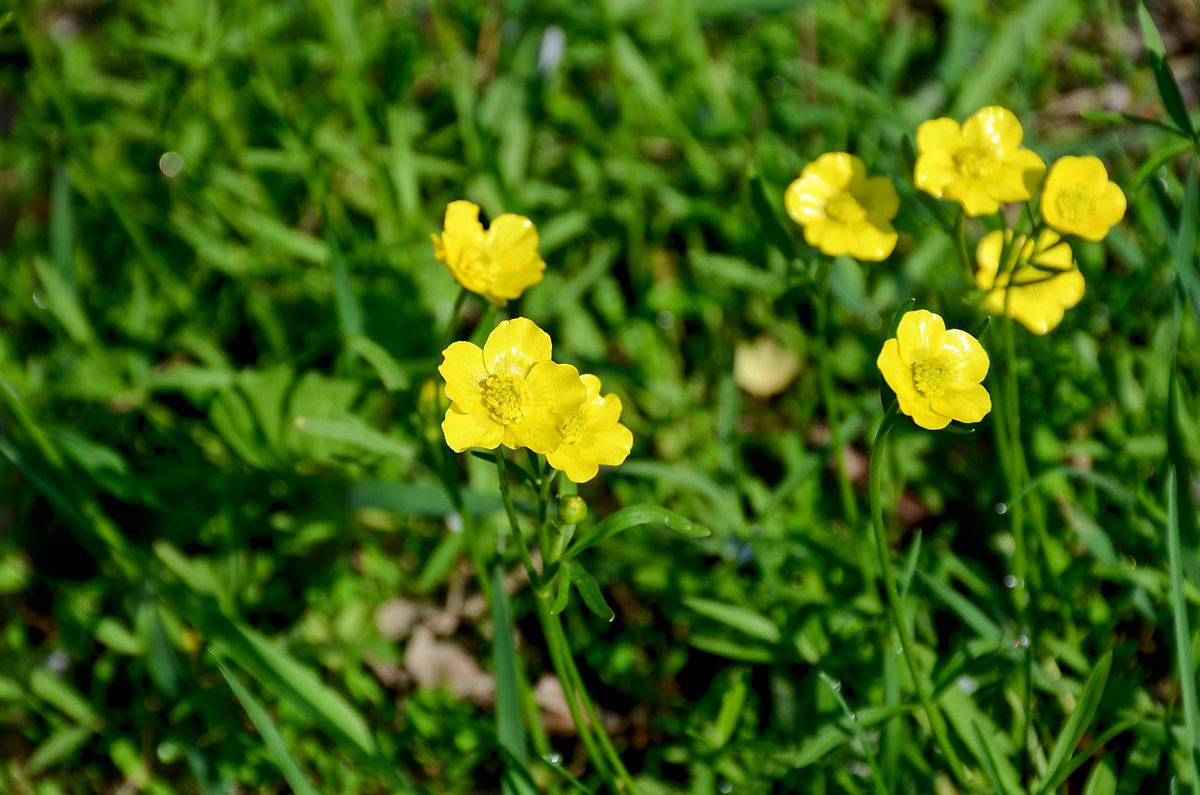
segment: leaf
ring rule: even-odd
[[[1139,166],[1133,178],[1133,191],[1137,192],[1158,170],[1168,162],[1193,148],[1193,144],[1185,139],[1167,143],[1148,156]]]
[[[493,633],[493,661],[495,676],[495,717],[498,742],[502,749],[508,752],[524,769],[529,762],[521,713],[517,655],[513,637],[513,619],[507,591],[505,586],[503,565],[497,562],[493,571],[492,605]],[[515,789],[522,792],[528,791],[528,787],[518,784]]]
[[[794,769],[802,769],[824,759],[836,748],[846,742],[853,732],[848,719],[844,717],[824,725],[799,749],[785,752],[771,756],[772,760]],[[867,707],[856,712],[857,722],[862,729],[868,729],[902,715],[910,714],[917,706],[911,705],[903,705]]]
[[[93,733],[92,729],[76,726],[58,730],[42,743],[35,750],[30,756],[25,766],[28,773],[36,775],[48,769],[65,760],[72,755],[90,739]]]
[[[1129,114],[1106,111],[1083,111],[1080,115],[1084,120],[1099,122],[1126,123],[1157,128],[1178,136],[1184,136],[1183,132],[1176,127],[1165,123],[1157,119],[1149,119]],[[1187,142],[1183,142],[1185,150],[1191,147]]]
[[[293,427],[299,432],[334,441],[343,442],[368,451],[388,456],[394,456],[407,461],[415,456],[415,448],[410,441],[384,434],[356,417],[332,418],[297,416],[293,418]]]
[[[363,330],[362,308],[350,284],[349,274],[341,250],[333,233],[331,224],[326,224],[326,241],[329,253],[329,261],[332,271],[334,286],[335,303],[342,339],[346,340],[361,335]]]
[[[604,541],[630,528],[645,525],[661,525],[690,538],[701,538],[709,536],[711,532],[707,527],[693,522],[676,513],[654,505],[635,505],[620,509],[599,522],[579,538],[566,553],[566,557],[574,557],[587,548]]]
[[[364,359],[374,369],[387,390],[393,392],[407,390],[411,384],[410,376],[398,362],[381,345],[362,335],[353,335],[346,338],[345,345]]]
[[[616,616],[605,600],[596,581],[584,567],[573,559],[565,559],[562,564],[564,569],[569,575],[571,583],[575,586],[588,609],[606,622],[612,622]]]
[[[97,717],[90,703],[72,686],[43,668],[34,668],[29,677],[29,691],[42,701],[52,706],[82,726],[90,727],[97,725]]]
[[[1149,52],[1151,68],[1154,73],[1163,104],[1168,114],[1177,125],[1184,136],[1193,140],[1197,139],[1196,132],[1182,98],[1179,87],[1166,61],[1166,52],[1154,21],[1143,3],[1138,3],[1137,12],[1144,41]]]
[[[876,795],[888,795],[884,777],[880,769],[869,740],[859,723],[857,717],[842,694],[840,683],[835,682],[828,674],[823,671],[818,674],[822,681],[831,691],[842,710],[849,725],[859,742],[872,773],[872,782]]]
[[[1056,740],[1044,773],[1041,778],[1042,784],[1037,790],[1040,794],[1050,791],[1046,785],[1053,781],[1088,729],[1099,704],[1112,665],[1112,651],[1103,654],[1093,667],[1079,695],[1075,708],[1060,732]]]
[[[781,639],[781,632],[778,626],[767,617],[749,608],[699,597],[685,597],[682,601],[683,605],[700,614],[741,632],[747,636],[773,644],[778,644]]]
[[[317,790],[310,784],[284,743],[276,727],[262,707],[227,667],[220,656],[215,651],[211,651],[219,669],[247,714],[295,795],[317,795]]]
[[[1059,770],[1056,776],[1048,781],[1044,792],[1057,792],[1059,788],[1075,770],[1094,755],[1114,737],[1126,731],[1137,724],[1137,720],[1127,720],[1121,722],[1105,731],[1099,736],[1083,751],[1077,754]]]
[[[789,259],[795,259],[797,255],[793,238],[781,221],[773,203],[769,197],[765,182],[761,174],[755,168],[750,179],[749,188],[751,205],[761,224],[765,237]]]

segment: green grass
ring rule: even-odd
[[[655,2],[131,2],[27,4],[0,17],[0,704],[0,792],[283,792],[303,774],[316,792],[602,792],[620,777],[603,746],[555,726],[537,686],[566,642],[623,764],[641,792],[953,792],[945,755],[936,753],[874,573],[864,459],[881,413],[875,359],[897,307],[910,298],[968,330],[980,323],[951,240],[913,188],[905,148],[921,121],[999,103],[1015,110],[1040,155],[1100,155],[1130,200],[1126,219],[1103,243],[1075,245],[1088,293],[1045,338],[1015,328],[1026,487],[1010,493],[991,415],[971,435],[894,428],[883,465],[884,515],[916,658],[978,791],[1196,791],[1195,611],[1200,595],[1195,499],[1200,461],[1200,289],[1195,142],[1194,74],[1173,95],[1168,69],[1196,56],[1185,3],[1150,3],[1162,39],[1143,48],[1140,15],[1113,0],[909,3],[662,0]],[[630,461],[578,489],[590,507],[570,549],[561,639],[546,637],[529,587],[476,610],[508,526],[492,462],[453,454],[421,418],[438,414],[436,368],[459,291],[430,246],[447,202],[460,198],[536,221],[547,277],[509,308],[552,333],[556,358],[598,375],[622,400],[636,442]],[[885,264],[831,264],[826,335],[839,427],[831,434],[821,394],[818,256],[781,212],[783,188],[818,154],[852,150],[901,192],[900,246]],[[503,688],[491,701],[419,684],[404,666],[414,635],[387,622],[400,601]],[[797,383],[770,401],[748,396],[733,381],[733,348],[767,331],[803,358]],[[1015,505],[1036,548],[1023,589],[1013,587]],[[451,333],[481,341],[498,316],[470,298]],[[847,511],[829,438],[849,445]],[[1002,330],[984,335],[996,368],[986,383],[999,394]],[[500,573],[515,579],[522,565],[509,542]],[[517,509],[533,510],[537,494],[516,484]],[[557,63],[545,62],[557,28],[566,44]],[[165,152],[183,158],[176,177],[159,170]]]

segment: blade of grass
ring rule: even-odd
[[[317,790],[311,785],[295,760],[291,755],[277,729],[264,709],[228,668],[221,657],[214,651],[210,650],[219,669],[259,733],[285,779],[296,795],[317,795]]]
[[[872,784],[876,795],[889,795],[884,785],[884,779],[868,739],[859,723],[855,714],[842,694],[840,683],[836,682],[823,670],[819,675],[821,679],[831,691],[841,708],[851,729],[859,741],[868,764],[872,772]]]
[[[1200,707],[1198,707],[1195,669],[1192,653],[1192,638],[1190,630],[1187,605],[1183,593],[1183,574],[1179,500],[1181,496],[1177,489],[1178,471],[1172,466],[1168,476],[1168,520],[1167,524],[1168,550],[1177,659],[1184,705],[1184,718],[1191,744],[1183,749],[1192,765],[1191,779],[1193,795],[1200,795]],[[1189,498],[1185,491],[1183,498]]]
[[[1065,764],[1087,730],[1098,707],[1112,665],[1112,652],[1109,651],[1102,656],[1093,667],[1082,689],[1075,707],[1055,742],[1038,793],[1049,792],[1047,785]]]

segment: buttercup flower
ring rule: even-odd
[[[917,130],[918,157],[915,166],[914,180],[917,187],[937,198],[946,198],[959,203],[969,216],[978,216],[997,212],[1001,203],[1029,199],[1046,167],[1041,157],[1021,146],[1024,131],[1013,113],[1002,107],[990,106],[977,111],[960,125],[950,118],[939,118],[922,123]]]
[[[563,443],[547,455],[547,461],[554,468],[565,473],[570,480],[582,484],[596,476],[600,464],[614,466],[623,463],[630,451],[633,439],[631,431],[619,422],[622,406],[620,399],[615,394],[600,396],[601,382],[595,375],[585,374],[578,377],[586,391],[586,399],[561,428]]]
[[[983,302],[984,310],[994,315],[1005,315],[1007,290],[1007,313],[1036,334],[1045,334],[1060,323],[1066,310],[1076,305],[1082,298],[1085,286],[1083,276],[1074,263],[1070,246],[1051,230],[1044,230],[1035,242],[1024,235],[1013,240],[1011,229],[1005,235],[1011,241],[1004,269],[999,266],[1005,236],[997,230],[984,235],[977,248],[976,255],[978,266],[975,275],[976,287],[988,291]]]
[[[528,218],[512,214],[502,214],[494,220],[486,232],[478,218],[480,208],[471,202],[459,200],[447,205],[443,235],[432,235],[436,258],[445,265],[462,286],[481,295],[494,305],[503,306],[508,300],[518,298],[526,288],[541,281],[546,265],[537,252],[539,238],[536,228]]]
[[[517,318],[500,323],[490,334],[483,349],[469,342],[455,342],[443,351],[444,362],[438,368],[446,383],[446,394],[452,401],[441,427],[447,444],[458,453],[472,447],[493,449],[502,444],[511,449],[526,447],[537,453],[550,453],[563,442],[562,428],[567,419],[573,416],[587,397],[587,392],[575,367],[551,362],[552,343],[549,335],[528,319]]]
[[[1101,241],[1111,228],[1121,220],[1126,210],[1126,199],[1120,188],[1108,179],[1107,171],[1099,159],[1092,156],[1081,157],[1065,156],[1055,161],[1047,177],[1040,203],[1041,213],[1046,222],[1055,229],[1065,234],[1073,234],[1091,241]]]
[[[734,355],[734,380],[741,389],[756,397],[765,398],[781,393],[794,381],[800,370],[800,362],[796,354],[776,341],[773,337],[762,335],[753,342],[740,342],[736,345]]]
[[[887,340],[876,362],[889,387],[896,393],[900,410],[921,427],[932,430],[942,429],[953,420],[968,423],[979,422],[991,409],[990,395],[981,383],[989,368],[988,356],[975,338],[962,330],[947,330],[940,316],[924,309],[905,313],[899,324],[896,338]]]
[[[899,200],[891,181],[886,177],[867,177],[864,164],[858,157],[842,152],[823,154],[803,169],[799,178],[791,183],[785,192],[785,207],[791,218],[803,228],[806,241],[830,256],[849,255],[859,260],[878,261],[886,259],[894,249],[898,237],[891,222],[899,209]]]

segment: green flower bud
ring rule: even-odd
[[[564,524],[575,524],[584,520],[587,515],[587,503],[583,498],[576,495],[571,496],[560,497],[558,501],[558,513],[561,520]]]

